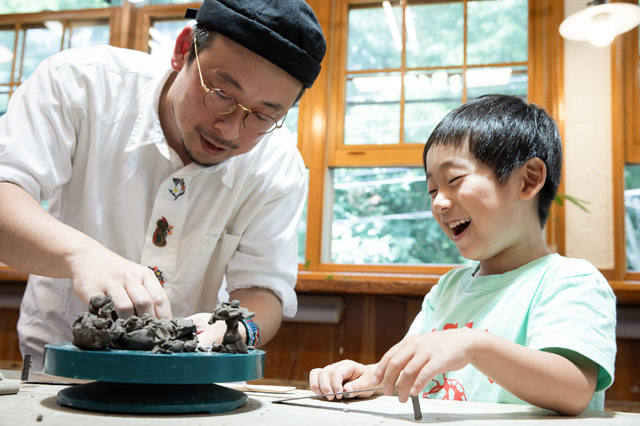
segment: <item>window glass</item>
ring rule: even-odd
[[[10,83],[11,69],[13,56],[13,52],[15,40],[15,32],[13,28],[4,29],[0,29],[0,84]]]
[[[462,1],[450,2],[411,5],[407,6],[407,67],[426,67],[453,66],[462,64],[464,51],[463,37],[464,33],[464,10]]]
[[[528,39],[528,0],[481,0],[481,1],[468,1],[468,36],[467,59],[469,64],[509,63],[514,62],[526,62],[528,53],[527,49]]]
[[[298,142],[298,126],[299,112],[299,108],[298,103],[289,109],[285,118],[284,125],[290,132],[294,141]]]
[[[528,88],[528,75],[526,66],[516,66],[512,67],[498,67],[476,68],[467,70],[466,76],[467,84],[467,99],[473,99],[486,94],[493,94],[497,93],[514,95],[522,97],[526,100]]]
[[[6,112],[9,99],[9,88],[5,86],[0,86],[0,116],[4,114]]]
[[[67,33],[65,48],[74,48],[98,45],[109,45],[110,29],[108,23],[105,21],[104,23],[90,22],[73,22],[67,29]]]
[[[150,4],[154,5],[171,4],[183,4],[197,2],[197,0],[150,0]]]
[[[371,144],[392,144],[398,141],[400,114],[401,76],[397,73],[389,75],[382,74],[362,76],[354,76],[347,81],[347,92],[345,122],[345,134],[344,141],[346,145]]]
[[[402,46],[400,32],[402,21],[401,17],[402,9],[395,1],[396,5],[387,7],[376,7],[354,8],[349,11],[348,38],[348,44],[347,48],[348,56],[347,69],[351,71],[364,70],[377,70],[387,68],[398,68],[401,64],[401,52]]]
[[[24,48],[25,52],[20,81],[24,82],[27,78],[31,76],[41,61],[61,50],[62,40],[62,25],[59,21],[54,21],[45,25],[26,29],[25,33]]]
[[[462,71],[458,69],[442,69],[433,71],[418,71],[408,72],[405,78],[405,101],[404,134],[405,142],[414,143],[425,143],[428,137],[439,122],[450,110],[460,105],[462,97]]]
[[[0,3],[0,14],[24,13],[39,12],[46,10],[54,11],[65,10],[83,9],[102,8],[121,5],[123,0],[111,0],[110,3],[103,0],[15,0],[3,0]]]
[[[331,251],[331,261],[336,263],[351,264],[402,264],[435,263],[453,264],[464,262],[455,246],[446,236],[435,221],[430,211],[427,187],[423,168],[399,168],[337,168],[332,170],[334,199]]]
[[[154,56],[165,56],[169,59],[174,49],[176,39],[189,21],[186,19],[172,19],[168,20],[155,20],[149,30],[149,39],[148,43],[149,49],[149,53]]]
[[[627,265],[627,269],[631,271],[640,271],[640,165],[634,164],[625,166],[625,189],[624,193],[625,215],[626,257]]]
[[[298,246],[298,263],[302,264],[306,264],[306,234],[307,224],[308,200],[307,196],[304,206],[301,219],[299,225],[297,234]],[[309,179],[308,178],[310,170],[306,169],[306,181],[308,186]]]

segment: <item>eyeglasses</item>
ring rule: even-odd
[[[240,109],[243,113],[243,127],[250,132],[262,134],[266,134],[282,127],[286,117],[286,113],[279,124],[273,117],[257,111],[253,111],[237,102],[237,100],[220,89],[216,88],[210,88],[205,85],[202,75],[198,55],[196,39],[194,35],[194,43],[195,55],[202,88],[204,92],[203,99],[204,106],[209,110],[220,115],[229,115]]]

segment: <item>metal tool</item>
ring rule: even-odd
[[[293,397],[271,401],[274,403],[282,403],[295,400],[312,398],[319,399],[325,398],[331,396],[343,395],[362,392],[373,391],[384,389],[381,387],[377,387],[379,388],[374,388],[357,390],[347,391],[343,392],[331,393],[319,395],[309,395],[305,396]]]
[[[374,391],[381,390],[382,386],[377,388],[373,388],[341,392],[324,394],[320,395],[311,395],[296,397],[287,398],[273,401],[271,402],[276,403],[284,403],[295,400],[306,399],[318,399],[325,398],[329,396],[333,396],[350,394],[360,392]],[[411,396],[412,405],[414,414],[414,419],[417,421],[422,419],[422,414],[421,410],[418,396]]]

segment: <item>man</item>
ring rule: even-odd
[[[79,313],[85,311],[92,295],[111,294],[119,317],[148,314],[163,318],[190,316],[196,323],[203,346],[222,339],[225,323],[207,324],[224,280],[229,297],[255,313],[254,321],[240,328],[249,344],[265,343],[277,332],[283,315],[292,316],[296,311],[295,284],[297,272],[296,230],[306,194],[304,166],[295,145],[282,125],[287,111],[316,79],[327,46],[315,14],[303,0],[205,0],[199,10],[187,10],[187,17],[196,19],[196,29],[187,26],[177,38],[170,68],[144,53],[110,47],[69,50],[50,57],[14,94],[0,125],[0,261],[31,273],[21,307],[18,329],[22,353],[31,352],[34,368],[41,368],[44,344],[71,340],[71,324]],[[49,214],[40,207],[40,200],[50,200]]]

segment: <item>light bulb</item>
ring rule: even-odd
[[[615,37],[616,33],[614,28],[610,20],[609,14],[605,12],[594,16],[592,19],[593,24],[592,24],[589,35],[589,40],[594,46],[602,47],[611,43]]]

